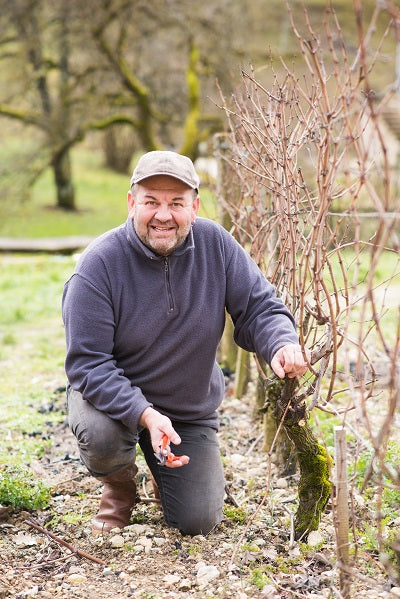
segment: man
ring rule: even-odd
[[[93,476],[105,483],[99,510],[92,524],[93,534],[128,525],[135,500],[135,447],[139,443],[157,485],[166,522],[186,534],[207,534],[221,521],[224,493],[224,478],[217,438],[218,423],[217,410],[224,394],[224,378],[215,358],[218,345],[224,328],[225,308],[233,320],[235,340],[244,349],[255,352],[267,361],[280,378],[302,376],[307,368],[298,340],[292,316],[252,260],[232,236],[216,223],[197,216],[199,208],[199,178],[189,158],[169,151],[155,151],[143,155],[133,173],[128,199],[129,216],[126,223],[95,240],[82,255],[74,273],[65,286],[63,308],[67,345],[66,370],[69,381],[68,398],[70,426],[78,441],[81,458]],[[182,455],[162,465],[156,459],[164,439],[167,443],[166,449]]]

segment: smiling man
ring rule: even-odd
[[[196,190],[189,188],[185,183],[166,175],[156,175],[146,179],[142,184],[134,183],[132,190],[128,192],[128,198],[129,216],[133,219],[134,227],[138,236],[143,243],[157,254],[165,256],[170,254],[184,242],[188,235],[198,212],[200,199]]]
[[[256,265],[231,235],[215,222],[197,216],[199,208],[199,178],[190,159],[170,151],[154,151],[142,156],[132,176],[128,199],[128,219],[123,225],[106,233],[93,242],[82,255],[71,278],[66,283],[63,298],[63,313],[67,344],[66,369],[69,382],[67,393],[70,426],[77,439],[81,457],[91,474],[104,483],[99,511],[92,524],[93,534],[99,534],[128,525],[136,497],[136,447],[139,443],[152,474],[167,524],[186,534],[207,534],[221,521],[224,495],[224,476],[217,438],[218,424],[217,410],[224,395],[224,378],[216,360],[216,353],[224,328],[226,310],[234,322],[235,341],[246,350],[254,352],[267,361],[279,377],[303,375],[307,369],[291,315]]]

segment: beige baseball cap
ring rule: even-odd
[[[142,156],[139,160],[130,181],[131,188],[134,184],[156,175],[167,175],[177,179],[183,182],[190,187],[194,189],[198,189],[200,184],[200,179],[190,158],[172,151],[150,151]]]

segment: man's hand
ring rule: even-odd
[[[290,378],[300,377],[306,372],[308,368],[306,360],[304,359],[301,346],[297,344],[288,344],[279,349],[275,354],[271,362],[271,368],[279,378],[283,379],[286,375]],[[308,349],[304,349],[308,360],[310,360],[311,353]]]
[[[154,452],[157,453],[160,449],[163,435],[167,435],[169,441],[176,445],[181,444],[181,439],[174,429],[169,418],[161,414],[151,407],[147,407],[143,412],[139,421],[140,426],[143,426],[149,430],[152,444]],[[180,457],[181,458],[165,465],[168,467],[173,468],[180,467],[187,464],[191,458],[185,455]],[[169,444],[166,449],[170,450]]]

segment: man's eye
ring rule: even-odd
[[[154,201],[149,200],[146,202],[146,206],[155,206],[156,204],[156,202]]]
[[[175,202],[173,204],[174,209],[175,208],[182,208],[183,205],[181,204],[183,203]]]

